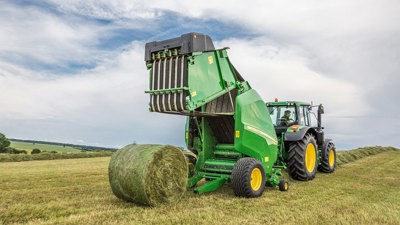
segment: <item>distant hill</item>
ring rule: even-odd
[[[112,151],[117,149],[115,148],[102,147],[96,146],[80,145],[64,143],[54,142],[43,141],[33,140],[29,140],[15,139],[9,138],[10,141],[17,142],[23,142],[33,144],[39,144],[52,145],[66,147],[70,147],[81,150],[90,151],[97,150],[101,150]]]

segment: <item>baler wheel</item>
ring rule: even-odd
[[[266,178],[265,171],[263,166],[260,161],[253,158],[241,158],[236,164],[233,168],[231,177],[232,187],[234,192],[236,196],[249,198],[261,196],[265,188]]]
[[[319,171],[326,173],[330,173],[334,172],[336,165],[336,151],[335,147],[333,143],[329,143],[327,149],[326,147],[326,152],[321,153],[326,155],[321,160],[321,164],[318,168]]]
[[[287,180],[280,180],[279,186],[279,190],[282,191],[288,191],[289,187],[289,184]]]
[[[297,180],[306,181],[314,179],[316,173],[317,167],[317,150],[316,143],[315,139],[313,135],[309,133],[307,133],[302,140],[294,142],[289,143],[288,158],[288,166],[290,174],[292,178]]]

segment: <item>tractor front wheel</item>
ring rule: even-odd
[[[297,180],[306,181],[314,179],[316,173],[317,167],[317,147],[315,139],[313,135],[309,133],[307,133],[302,140],[296,142],[292,142],[289,144],[288,157],[288,165],[290,174],[292,178]]]
[[[253,158],[242,158],[237,162],[232,171],[231,180],[233,190],[236,196],[249,198],[261,196],[265,188],[266,178],[265,171],[261,162]]]

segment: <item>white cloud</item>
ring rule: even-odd
[[[183,117],[149,113],[147,109],[147,96],[143,92],[147,87],[147,73],[143,60],[144,43],[134,42],[123,50],[119,48],[108,52],[99,45],[102,37],[112,38],[116,29],[133,28],[149,32],[148,24],[173,11],[178,17],[176,27],[164,30],[161,22],[159,29],[151,36],[156,37],[180,31],[179,26],[189,26],[183,17],[204,22],[211,19],[244,28],[258,35],[251,38],[226,39],[215,44],[219,47],[230,46],[229,54],[232,62],[243,76],[268,101],[277,97],[282,100],[294,99],[325,104],[327,132],[342,146],[353,147],[369,143],[398,145],[395,133],[384,139],[371,139],[371,131],[359,128],[369,122],[371,129],[383,129],[377,122],[383,106],[385,113],[400,110],[393,102],[397,101],[399,80],[397,76],[400,66],[398,62],[400,49],[399,39],[400,29],[397,25],[400,15],[398,1],[340,1],[330,2],[313,0],[305,1],[255,1],[251,2],[235,1],[141,1],[71,0],[65,1],[47,0],[60,14],[49,12],[46,8],[0,3],[0,43],[0,110],[2,125],[12,136],[22,134],[34,138],[57,139],[61,136],[69,140],[83,140],[87,143],[113,143],[121,146],[125,141],[152,142],[183,144]],[[29,60],[70,70],[70,63],[94,64],[94,69],[84,69],[74,74],[51,74],[35,70],[33,65],[28,65]],[[11,120],[15,124],[20,124],[21,128],[9,125]],[[102,24],[95,19],[112,21]],[[395,118],[390,123],[398,124],[400,120]],[[45,131],[52,128],[58,132]]]
[[[230,39],[216,44],[222,46],[230,45],[235,47],[229,50],[230,60],[239,71],[245,79],[249,81],[253,88],[257,90],[264,97],[266,101],[273,101],[275,97],[281,100],[295,100],[318,103],[328,103],[335,106],[331,111],[337,115],[348,115],[352,113],[362,106],[363,110],[360,115],[368,114],[369,110],[361,96],[362,90],[357,86],[347,81],[335,79],[322,73],[318,73],[307,66],[309,60],[301,49],[299,49],[294,46],[277,46],[269,45],[270,41],[267,39],[256,39],[250,40]]]
[[[98,19],[116,20],[121,19],[151,19],[161,15],[161,12],[150,8],[145,5],[149,4],[144,1],[115,0],[114,1],[102,0],[65,0],[61,1],[57,0],[48,0],[46,1],[58,7],[59,9],[68,13],[73,13],[78,14],[83,16],[92,17]]]
[[[0,11],[0,26],[2,30],[0,37],[0,58],[6,59],[15,63],[23,64],[29,67],[36,67],[40,64],[44,64],[48,66],[54,65],[67,70],[70,62],[78,62],[82,64],[89,64],[93,62],[92,60],[99,60],[100,56],[107,54],[100,49],[95,48],[98,43],[98,34],[107,31],[103,28],[90,23],[86,23],[72,16],[65,18],[58,16],[36,7],[32,7],[26,6],[23,11],[17,6],[10,4],[2,3]]]
[[[295,1],[295,2],[287,0],[279,1],[257,0],[249,2],[237,0],[207,1],[194,2],[181,0],[158,0],[147,3],[147,7],[157,9],[170,10],[191,17],[206,19],[212,18],[227,21],[231,21],[258,30],[262,33],[268,31],[275,31],[276,33],[271,35],[291,34],[295,33],[298,36],[307,33],[317,33],[320,35],[333,35],[342,33],[357,32],[364,30],[371,30],[372,27],[375,32],[390,29],[397,29],[397,25],[393,22],[398,20],[400,16],[398,13],[399,5],[397,1],[393,0],[378,1],[374,0],[337,1],[333,2],[320,1],[316,0]]]
[[[174,144],[180,144],[176,137],[179,132],[183,134],[183,117],[165,116],[148,113],[148,96],[143,93],[147,86],[147,73],[145,64],[143,60],[144,44],[136,42],[114,59],[110,60],[93,70],[84,72],[73,76],[55,77],[51,79],[44,78],[39,74],[30,74],[26,76],[30,71],[19,69],[9,72],[4,65],[0,65],[0,90],[7,95],[1,95],[0,121],[14,121],[15,125],[26,125],[27,121],[43,121],[28,129],[46,129],[47,133],[36,132],[36,135],[48,135],[42,139],[52,138],[60,141],[60,133],[68,136],[63,141],[73,141],[83,139],[88,143],[100,143],[108,146],[107,142],[120,146],[124,144],[123,140],[155,143],[160,142]],[[33,133],[26,128],[17,126],[10,129],[9,134]],[[101,136],[105,140],[98,140]]]

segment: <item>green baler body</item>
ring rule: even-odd
[[[227,88],[234,88],[236,84],[236,79],[233,73],[232,73],[226,50],[224,49],[215,51],[200,53],[195,53],[188,57],[188,75],[190,99],[187,103],[186,108],[188,110],[194,110],[227,92]]]
[[[278,143],[274,128],[272,124],[270,116],[264,103],[258,94],[253,88],[237,97],[235,125],[235,130],[240,132],[240,137],[235,139],[235,148],[246,155],[250,156],[257,159],[263,163],[267,174],[271,173],[272,167],[277,158],[278,147]]]
[[[147,43],[146,48],[146,61],[150,76],[150,90],[145,92],[150,94],[150,111],[185,115],[187,118],[185,138],[188,149],[197,153],[198,158],[195,167],[197,172],[189,181],[189,186],[194,186],[201,178],[207,178],[213,181],[195,190],[200,193],[214,190],[225,182],[230,180],[230,176],[233,168],[239,158],[252,157],[258,160],[263,164],[267,178],[275,180],[281,170],[273,168],[278,156],[278,140],[267,108],[264,102],[258,94],[240,75],[229,61],[226,49],[196,51],[185,53],[184,46],[171,44],[190,38],[191,42],[207,40],[208,36],[192,33],[184,37],[168,40],[161,43]],[[158,48],[162,45],[168,47]]]

